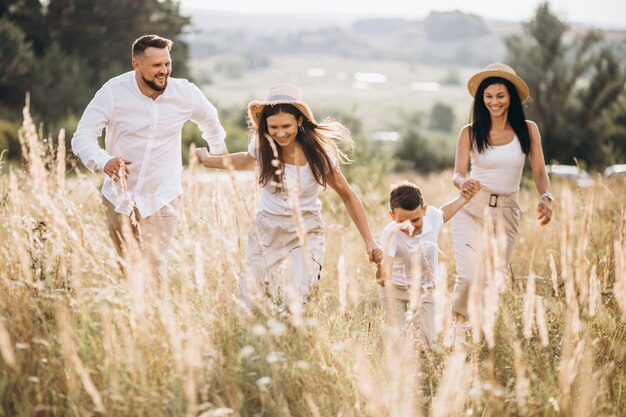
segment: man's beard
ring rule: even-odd
[[[142,79],[145,84],[153,90],[159,92],[163,92],[167,86],[167,77],[166,77],[164,85],[162,87],[158,85],[153,81],[151,81],[147,80],[142,74]]]

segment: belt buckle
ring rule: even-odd
[[[489,207],[497,207],[498,197],[498,195],[496,194],[490,194],[489,201]]]

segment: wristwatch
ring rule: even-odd
[[[545,196],[551,203],[554,199],[554,198],[550,192],[545,192],[547,193],[542,194],[540,198],[541,199],[543,199]]]

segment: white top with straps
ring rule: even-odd
[[[520,187],[521,177],[526,156],[516,135],[508,144],[487,147],[483,153],[478,153],[474,147],[470,153],[471,165],[471,169],[470,178],[478,180],[481,186],[498,193],[512,193],[518,191]]]
[[[289,194],[291,190],[295,191],[298,197],[297,202],[299,210],[303,212],[311,212],[320,213],[322,204],[318,197],[323,188],[320,184],[318,184],[308,163],[304,165],[299,166],[284,164],[284,172],[283,181],[284,189],[276,193],[276,187],[272,185],[268,182],[265,186],[261,188],[259,206],[259,210],[278,215],[290,215],[295,208],[294,201],[290,201]],[[256,135],[255,134],[248,147],[248,153],[255,159],[257,159]],[[337,164],[336,159],[330,153],[334,168]]]

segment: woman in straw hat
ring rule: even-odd
[[[341,123],[325,120],[317,123],[308,105],[301,100],[300,89],[289,84],[277,84],[270,87],[265,100],[248,103],[248,118],[255,132],[247,151],[224,156],[210,155],[205,147],[195,150],[200,161],[205,167],[226,168],[230,165],[237,170],[258,168],[258,182],[261,189],[259,207],[254,223],[249,232],[246,250],[246,264],[254,282],[240,281],[241,292],[245,299],[263,292],[274,297],[284,276],[282,296],[283,304],[288,307],[293,303],[300,304],[306,301],[311,286],[319,281],[324,255],[324,228],[320,215],[321,203],[317,195],[329,185],[340,197],[363,239],[371,262],[381,263],[382,252],[372,236],[362,203],[341,172],[339,164],[349,160],[338,147],[339,141],[353,145],[348,131]]]
[[[526,120],[523,104],[529,97],[529,90],[526,84],[511,67],[503,64],[492,64],[471,77],[468,83],[468,90],[474,98],[471,123],[462,128],[458,138],[453,179],[454,184],[464,195],[476,195],[452,220],[452,232],[456,258],[457,274],[454,290],[454,306],[455,320],[443,344],[450,346],[465,343],[468,331],[468,299],[470,284],[474,279],[484,274],[483,229],[486,214],[492,226],[501,221],[504,231],[505,244],[503,254],[507,267],[510,263],[520,220],[520,209],[517,202],[522,172],[526,157],[529,156],[536,187],[540,196],[537,207],[539,224],[543,226],[550,222],[552,214],[551,205],[550,182],[546,172],[539,130],[534,122]],[[471,162],[471,171],[468,177],[468,167]]]

